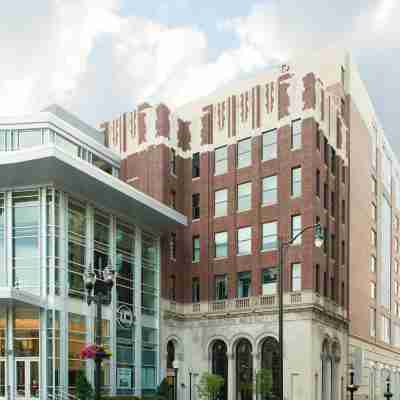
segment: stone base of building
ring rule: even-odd
[[[178,398],[189,398],[196,399],[197,394],[195,387],[202,373],[207,371],[224,375],[227,384],[221,399],[232,400],[242,400],[255,399],[255,391],[251,394],[241,392],[242,381],[251,380],[254,385],[257,372],[262,368],[272,369],[273,382],[273,390],[279,390],[279,370],[278,319],[276,309],[272,312],[248,312],[193,315],[187,316],[164,311],[161,331],[162,355],[162,368],[165,374],[171,373],[172,360],[178,360]],[[302,309],[294,309],[285,313],[284,326],[284,385],[285,399],[291,400],[330,399],[344,399],[346,395],[347,351],[348,337],[346,320],[325,314],[312,307]]]
[[[390,380],[390,388],[394,398],[400,398],[400,352],[396,351],[385,345],[366,341],[356,337],[351,336],[349,340],[349,359],[355,370],[355,378],[356,382],[359,386],[359,390],[356,392],[355,399],[362,400],[377,400],[384,399],[384,393],[386,390],[386,381],[389,376]]]

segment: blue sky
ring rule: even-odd
[[[131,109],[141,100],[164,101],[175,106],[210,92],[236,78],[251,74],[304,52],[332,45],[344,46],[352,51],[387,134],[396,150],[400,152],[400,140],[397,133],[400,48],[400,1],[396,0],[311,0],[307,1],[287,0],[196,1],[192,0],[158,1],[154,0],[14,0],[3,5],[0,15],[0,46],[2,53],[0,68],[0,115],[28,113],[42,108],[50,103],[57,102],[90,123],[95,124]]]

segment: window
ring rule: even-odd
[[[237,211],[240,212],[245,211],[251,209],[251,182],[248,182],[237,185]]]
[[[316,264],[315,269],[315,289],[316,293],[320,293],[320,268],[319,264]]]
[[[371,230],[371,242],[372,246],[376,248],[377,244],[377,235],[375,231],[376,230]]]
[[[302,123],[301,119],[297,119],[299,120],[292,121],[291,130],[291,149],[293,150],[300,149],[301,147],[301,135]]]
[[[251,254],[251,232],[252,228],[250,227],[242,227],[244,228],[239,228],[237,231],[237,255],[244,255]]]
[[[399,272],[399,263],[397,259],[395,259],[394,262],[394,272],[397,273]]]
[[[341,261],[342,265],[344,265],[346,260],[346,256],[345,241],[342,241],[341,244],[341,254],[342,258]]]
[[[334,217],[335,217],[335,192],[332,191],[331,194],[331,216]]]
[[[238,275],[238,279],[237,294],[238,298],[243,298],[251,296],[251,272],[239,272]]]
[[[291,169],[291,196],[293,197],[297,197],[301,196],[302,190],[302,182],[301,167],[296,167]]]
[[[170,278],[170,300],[175,301],[176,299],[176,279],[175,275],[171,275]]]
[[[176,175],[176,153],[175,149],[170,148],[170,173],[174,175]]]
[[[329,159],[329,146],[328,141],[326,137],[324,137],[324,161],[326,165],[328,165]]]
[[[251,138],[248,138],[237,142],[237,169],[241,168],[246,167],[251,165]]]
[[[320,139],[321,135],[320,132],[319,127],[317,124],[316,135],[316,147],[319,151],[320,149]]]
[[[316,196],[320,197],[320,172],[317,168],[316,173]]]
[[[278,188],[277,176],[273,175],[269,176],[262,179],[262,204],[264,205],[268,205],[277,204]]]
[[[342,166],[342,183],[345,183],[346,181],[346,167],[344,166]]]
[[[335,280],[333,276],[330,278],[331,288],[331,299],[334,300],[335,300]]]
[[[343,281],[342,280],[341,287],[341,305],[344,309],[345,305],[345,285]]]
[[[301,215],[295,215],[291,216],[291,237],[292,239],[301,232],[302,227],[301,226]],[[292,244],[295,245],[300,245],[302,241],[301,235],[300,234]]]
[[[171,190],[171,207],[174,209],[176,209],[176,192],[173,190]]]
[[[396,231],[399,231],[400,223],[399,217],[397,216],[395,216],[394,221],[394,226]]]
[[[342,209],[341,220],[342,224],[345,224],[346,220],[346,207],[345,203],[346,205],[344,198],[342,201]]]
[[[370,261],[370,272],[375,273],[376,271],[376,257],[372,255],[371,254]]]
[[[219,275],[215,276],[215,299],[218,300],[225,300],[227,297],[227,276],[225,275]]]
[[[271,267],[262,271],[262,294],[263,296],[268,295],[274,295],[277,291],[278,271],[276,267]]]
[[[199,219],[200,217],[200,194],[198,193],[194,193],[196,194],[192,194],[192,219]]]
[[[277,158],[277,129],[273,129],[262,134],[262,161],[265,161]]]
[[[324,183],[324,199],[323,204],[324,202],[324,208],[327,209],[328,207],[328,184],[326,183]]]
[[[177,259],[176,258],[176,233],[171,233],[170,240],[170,258],[173,260]]]
[[[215,256],[216,258],[227,257],[228,255],[228,233],[226,232],[218,232],[220,233],[215,233],[214,239],[215,245]]]
[[[371,203],[371,216],[373,221],[376,221],[377,213],[377,208],[375,204],[373,203]]]
[[[328,248],[328,240],[324,240],[323,245],[323,251],[326,255]],[[323,228],[324,232],[324,238],[328,238],[328,229],[325,227]]]
[[[331,148],[331,171],[332,175],[335,175],[336,171],[336,153],[334,149],[335,148]]]
[[[390,322],[389,318],[383,315],[382,318],[382,340],[387,343],[390,344],[390,336],[391,338],[390,329]]]
[[[220,189],[222,190],[215,191],[215,217],[219,217],[228,215],[227,214],[228,208],[228,189]]]
[[[399,292],[399,283],[396,281],[394,281],[394,295],[398,296]]]
[[[400,307],[399,303],[395,302],[395,313],[398,318],[400,315]]]
[[[370,336],[375,337],[376,335],[376,311],[374,308],[370,308],[369,311],[369,319],[370,325],[369,323],[370,329]]]
[[[262,224],[262,251],[268,251],[275,250],[277,249],[278,241],[278,234],[277,229],[278,225],[277,221],[273,221],[275,222],[271,222]]]
[[[200,260],[200,236],[196,235],[198,236],[193,236],[192,241],[192,262],[195,263],[199,262]]]
[[[195,178],[200,177],[200,152],[199,154],[198,152],[193,154],[192,163],[192,178]]]
[[[376,297],[376,286],[375,282],[370,282],[370,297],[371,299],[375,299]]]
[[[301,264],[299,263],[293,263],[291,267],[291,287],[292,291],[300,291],[301,289]]]
[[[336,238],[334,234],[331,234],[331,257],[332,259],[336,259]]]
[[[396,253],[399,251],[399,241],[396,237],[394,240],[394,249]]]
[[[192,303],[199,303],[200,301],[200,280],[198,277],[194,277],[193,279],[192,277]]]
[[[215,160],[214,171],[215,175],[219,175],[224,174],[227,172],[228,168],[228,157],[227,146],[221,146],[223,147],[216,148],[215,151]]]
[[[327,283],[327,274],[328,273],[324,272],[323,277],[323,296],[326,297],[327,297],[327,290],[328,292]]]

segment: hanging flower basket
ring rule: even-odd
[[[106,359],[110,358],[112,354],[101,346],[100,346],[93,344],[89,344],[82,348],[80,352],[80,358],[85,360],[88,359]]]

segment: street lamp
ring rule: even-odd
[[[386,399],[390,399],[393,395],[390,390],[390,377],[388,376],[386,380],[386,393],[385,391],[384,396]]]
[[[347,387],[347,391],[350,392],[350,400],[353,400],[354,398],[354,392],[356,392],[359,388],[359,386],[355,384],[354,383],[354,379],[355,371],[352,365],[350,365],[349,373],[350,377],[350,383]]]
[[[179,362],[178,360],[174,360],[172,364],[174,371],[174,400],[177,400],[177,395],[178,383],[177,385],[178,378]]]
[[[278,264],[279,270],[279,283],[278,287],[279,301],[279,342],[280,358],[279,381],[279,399],[282,400],[284,399],[284,386],[283,388],[284,381],[283,358],[283,293],[284,271],[284,252],[286,248],[287,248],[295,242],[297,238],[301,236],[305,231],[313,229],[314,231],[314,243],[316,247],[320,248],[324,242],[324,238],[321,225],[318,223],[313,225],[308,226],[303,229],[290,240],[286,241],[280,239],[278,240],[279,252],[279,260]]]
[[[102,287],[98,287],[96,294],[92,295],[98,279],[95,272],[89,268],[84,275],[84,284],[87,291],[87,304],[90,306],[92,302],[96,304],[97,308],[96,317],[96,322],[95,343],[97,346],[101,346],[101,337],[102,315],[102,306],[114,284],[116,273],[109,264],[102,272],[99,272],[99,277],[102,275],[106,291],[106,293],[102,292]],[[101,371],[102,357],[95,357],[95,377],[94,381],[95,391],[95,400],[100,400],[101,384]]]

